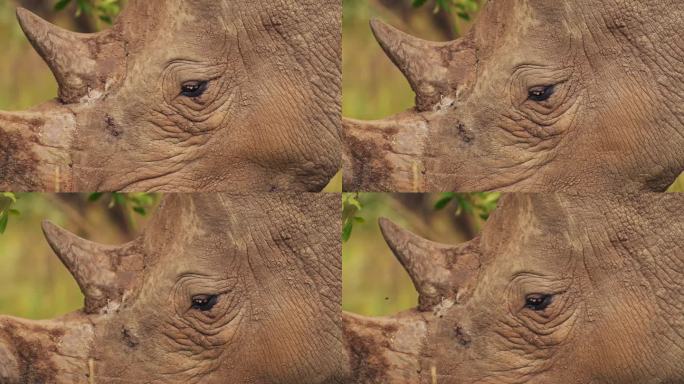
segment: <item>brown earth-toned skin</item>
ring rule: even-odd
[[[680,32],[684,26],[684,3],[680,1],[592,0],[549,1],[545,0],[489,0],[470,33],[457,41],[438,43],[417,39],[375,20],[370,24],[382,47],[407,78],[416,94],[416,108],[386,120],[365,122],[353,120],[343,121],[345,190],[414,192],[494,190],[539,192],[664,191],[684,170],[684,44]],[[544,97],[531,97],[530,92],[549,88]]]
[[[76,34],[51,25],[25,10],[18,9],[19,20],[30,41],[52,69],[59,84],[59,99],[28,112],[0,113],[0,190],[59,192],[84,191],[168,191],[172,192],[211,191],[243,192],[262,191],[320,191],[341,167],[340,132],[341,35],[340,28],[341,3],[337,0],[217,1],[157,0],[131,0],[111,30],[91,35]],[[183,93],[183,86],[206,82],[204,93]]]
[[[339,231],[340,225],[339,197],[332,195],[299,194],[237,195],[168,195],[141,238],[123,246],[104,246],[86,241],[48,223],[44,227],[48,241],[75,277],[86,297],[85,309],[60,319],[36,322],[0,316],[0,382],[4,384],[181,383],[311,384],[342,383],[348,375],[348,363],[343,341],[341,314],[341,267]],[[203,309],[192,306],[197,295],[217,295],[215,306]]]
[[[420,307],[394,317],[372,319],[345,313],[346,333],[356,377],[350,382],[381,384],[397,383],[606,384],[684,383],[684,223],[681,219],[684,198],[678,195],[646,194],[639,196],[593,196],[584,198],[559,195],[520,194],[505,196],[479,237],[461,246],[437,244],[414,235],[385,220],[380,222],[385,238],[410,275],[420,295]],[[528,306],[527,298],[539,294],[551,295],[545,308]]]

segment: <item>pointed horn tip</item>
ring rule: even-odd
[[[56,240],[67,231],[48,220],[44,220],[41,224],[42,230],[45,237],[49,245],[58,253]]]
[[[382,233],[386,240],[388,240],[387,238],[392,232],[396,232],[400,227],[389,219],[384,217],[382,217],[378,219],[378,223]]]
[[[396,39],[391,36],[399,34],[400,36],[403,32],[379,19],[373,18],[370,22],[370,27],[372,32],[376,39],[384,49],[390,48],[388,46],[391,42],[393,46]]]
[[[401,227],[392,221],[386,218],[379,218],[378,221],[383,237],[395,255],[400,261],[404,261],[405,255],[400,250],[400,244],[402,243],[402,239],[406,239],[406,235],[413,235],[413,233]]]
[[[43,220],[41,224],[42,230],[45,235],[52,234],[59,231],[61,228],[51,222],[51,221],[47,220]]]
[[[18,7],[16,10],[16,16],[20,25],[21,29],[28,35],[33,29],[29,26],[44,23],[48,23],[40,17],[34,13],[22,7]]]
[[[378,18],[373,17],[369,23],[372,31],[377,38],[378,34],[385,34],[389,32],[398,31],[399,30],[387,23]]]

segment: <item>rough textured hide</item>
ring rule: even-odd
[[[243,1],[131,0],[112,29],[96,34],[78,34],[55,27],[22,8],[17,11],[19,21],[29,40],[53,71],[59,86],[59,99],[25,113],[0,113],[0,190],[57,192],[92,191],[246,192],[259,191],[320,191],[341,167],[340,131],[341,95],[341,4],[339,0],[313,1]],[[192,85],[200,87],[195,93],[186,91]]]
[[[456,41],[437,43],[420,40],[375,20],[370,26],[385,52],[405,75],[416,94],[416,108],[382,121],[363,122],[351,120],[343,121],[345,190],[416,192],[492,190],[530,192],[664,191],[684,170],[684,47],[679,32],[684,26],[684,3],[680,1],[598,0],[574,0],[555,3],[543,0],[490,0],[469,33]]]
[[[370,319],[346,313],[344,318],[355,383],[486,383],[631,384],[684,382],[684,259],[684,223],[681,219],[684,196],[656,194],[577,197],[562,195],[518,194],[505,196],[477,239],[460,246],[437,244],[421,238],[385,221],[381,223],[385,238],[412,278],[420,296],[421,307],[393,317]],[[545,307],[531,307],[528,300],[548,295]]]
[[[76,237],[50,224],[45,224],[45,234],[54,250],[77,280],[86,298],[83,310],[60,319],[37,322],[0,316],[0,382],[4,384],[180,383],[331,384],[345,382],[349,373],[343,339],[341,313],[341,267],[339,231],[341,224],[338,196],[308,194],[198,195],[168,195],[141,237],[121,247],[99,245]],[[216,295],[213,307],[203,309],[193,306],[193,298]]]

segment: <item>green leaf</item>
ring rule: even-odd
[[[413,0],[412,5],[412,6],[417,8],[422,6],[428,1],[426,0]]]
[[[351,236],[353,228],[353,222],[351,221],[347,221],[344,225],[342,233],[342,241],[344,242],[348,242]]]
[[[4,197],[10,200],[11,200],[12,203],[16,203],[17,199],[16,195],[14,193],[10,192],[3,192],[0,196]]]
[[[76,0],[78,5],[77,12],[77,16],[80,16],[81,13],[86,13],[84,14],[88,15],[92,13],[92,4],[88,1],[90,0]]]
[[[9,218],[9,214],[6,212],[2,212],[4,213],[0,214],[0,234],[4,234],[6,230],[8,224]]]
[[[354,217],[354,221],[359,224],[362,224],[366,222],[364,218],[362,217]]]
[[[126,198],[124,194],[120,193],[113,193],[112,198],[113,202],[118,205],[124,206],[126,202]]]
[[[56,11],[60,11],[63,10],[70,4],[71,0],[60,0],[55,4],[54,8]]]
[[[440,199],[436,202],[434,207],[436,210],[440,210],[446,207],[455,197],[455,193],[444,193]]]
[[[103,195],[103,193],[93,193],[88,196],[88,201],[91,202],[95,202],[99,200]]]
[[[136,206],[137,207],[133,207],[133,211],[141,215],[141,216],[145,216],[147,213],[145,208],[144,207]]]

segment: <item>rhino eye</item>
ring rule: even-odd
[[[209,311],[214,307],[218,300],[218,296],[214,295],[200,295],[192,297],[192,303],[191,308],[196,310],[203,311]]]
[[[540,294],[531,294],[525,297],[525,308],[527,308],[536,311],[542,311],[548,307],[551,303],[554,295]]]
[[[542,102],[547,100],[553,95],[555,88],[554,84],[549,86],[539,86],[531,88],[528,92],[528,99],[537,102]]]
[[[207,88],[208,82],[204,81],[190,81],[182,84],[181,89],[181,95],[186,97],[193,98],[201,96],[205,92]]]

